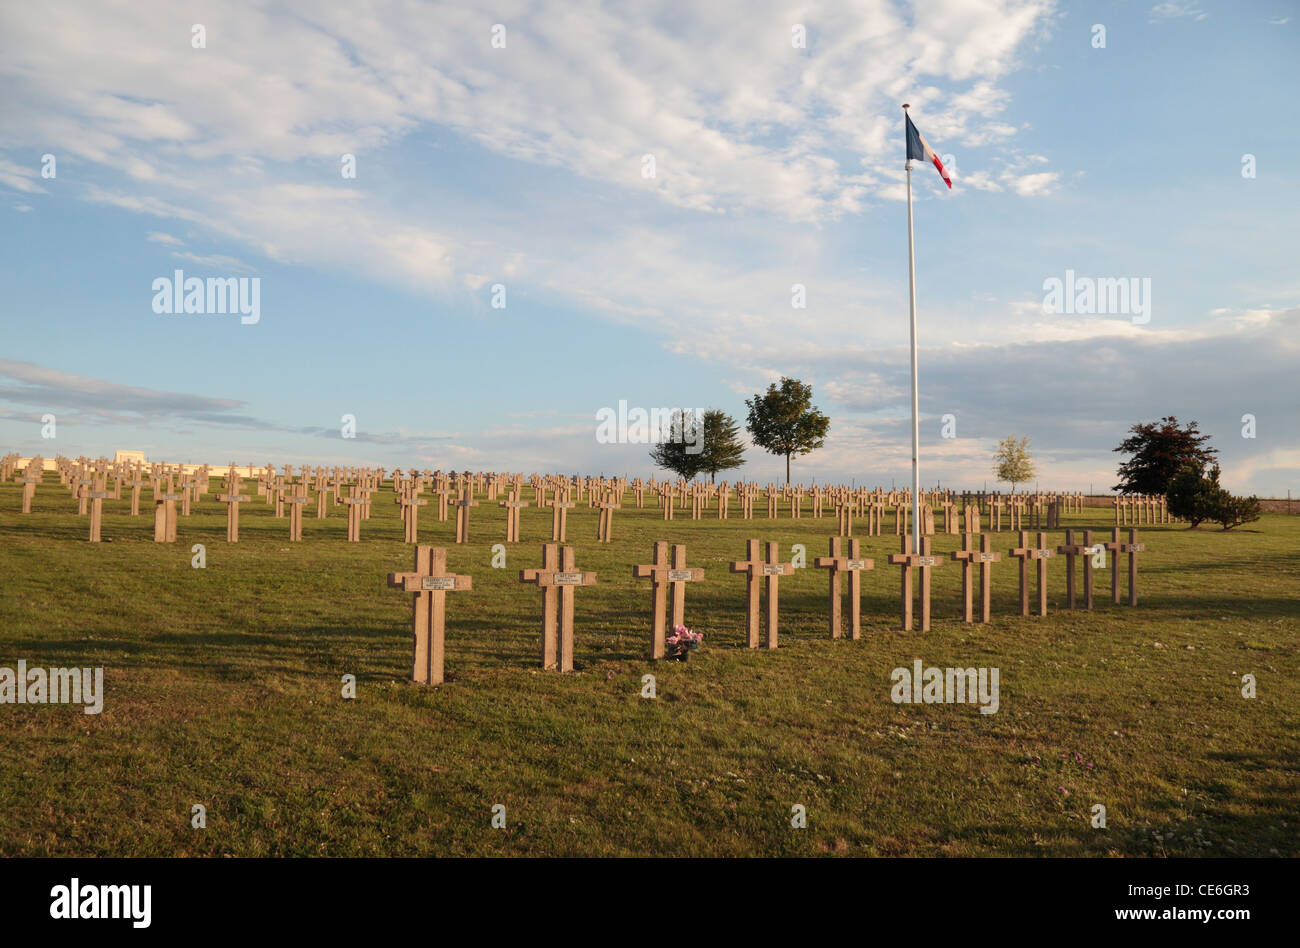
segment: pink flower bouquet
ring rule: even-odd
[[[703,632],[695,632],[683,625],[676,625],[666,639],[667,657],[682,661],[687,660],[690,652],[698,650],[704,637]]]

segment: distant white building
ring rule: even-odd
[[[115,453],[114,462],[137,463],[143,465],[147,462],[144,452],[127,450],[117,450]]]

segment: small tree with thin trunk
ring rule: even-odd
[[[822,446],[829,429],[829,418],[811,404],[812,387],[794,378],[782,377],[780,384],[772,383],[765,394],[756,394],[753,399],[745,399],[749,410],[747,428],[755,444],[773,454],[784,457],[786,461],[786,484],[790,483],[790,460],[792,456],[806,454]]]
[[[1019,438],[1008,436],[1000,441],[994,456],[994,473],[997,480],[1011,483],[1014,492],[1017,484],[1027,482],[1036,476],[1036,469],[1028,450],[1030,442],[1028,437]]]
[[[673,472],[689,481],[704,470],[704,451],[700,443],[700,421],[693,414],[683,410],[676,410],[671,417],[667,437],[655,444],[649,453],[651,459],[656,466]]]
[[[716,482],[717,472],[738,468],[746,462],[743,457],[745,446],[738,437],[739,427],[735,419],[721,410],[711,409],[703,413],[703,447],[700,471],[710,473],[711,482]]]

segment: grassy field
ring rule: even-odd
[[[1109,604],[1109,569],[1099,572],[1096,611],[1064,613],[1064,561],[1052,560],[1049,617],[1017,616],[1015,561],[996,565],[992,623],[970,626],[959,621],[960,569],[950,561],[935,572],[933,631],[899,631],[895,537],[861,538],[877,569],[864,577],[862,640],[828,640],[825,572],[810,565],[825,550],[835,519],[662,521],[656,508],[619,510],[612,544],[596,544],[596,512],[575,506],[568,525],[580,568],[599,572],[599,585],[577,591],[576,673],[563,676],[538,669],[540,597],[517,573],[539,563],[550,511],[523,510],[523,542],[509,547],[505,569],[491,568],[491,546],[504,540],[504,512],[482,497],[465,546],[424,507],[420,541],[448,546],[449,569],[474,576],[474,590],[449,597],[447,684],[430,690],[410,684],[410,596],[386,588],[386,573],[412,566],[390,491],[379,492],[359,544],[347,544],[341,506],[320,522],[309,503],[302,544],[287,543],[288,527],[260,498],[242,507],[240,544],[225,543],[225,508],[209,496],[180,524],[178,544],[153,544],[149,491],[135,519],[126,500],[106,502],[102,544],[91,546],[71,496],[48,474],[29,517],[19,515],[19,486],[0,485],[0,666],[104,666],[106,697],[101,715],[62,705],[0,705],[0,853],[7,855],[1263,855],[1300,856],[1300,519],[1275,515],[1231,532],[1144,527],[1137,609]],[[688,563],[708,571],[687,593],[687,624],[706,633],[705,648],[688,663],[647,661],[650,584],[630,575],[659,538],[688,544]],[[809,567],[782,581],[780,650],[745,650],[743,578],[727,571],[750,537],[806,545]],[[889,672],[920,657],[927,665],[999,667],[1001,710],[984,716],[972,705],[892,704]],[[1110,529],[1105,509],[1067,516],[1066,526]],[[640,697],[643,674],[657,675],[657,699]],[[342,675],[357,675],[357,699],[341,698]],[[207,828],[190,828],[191,805],[207,807]],[[206,569],[191,568],[193,543],[206,544]],[[1093,804],[1107,807],[1107,829],[1089,825]],[[1257,676],[1258,698],[1242,698],[1242,675]],[[807,829],[791,828],[793,805],[807,807]],[[506,829],[490,827],[494,803],[506,806]],[[957,538],[937,536],[934,547],[946,556]],[[994,546],[1005,554],[1014,537],[1003,531]]]

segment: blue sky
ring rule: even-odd
[[[134,3],[125,9],[61,2],[0,12],[0,451],[98,455],[136,448],[157,459],[652,474],[644,445],[597,443],[595,414],[605,406],[721,408],[744,420],[744,399],[786,373],[807,380],[833,425],[825,448],[795,462],[796,478],[888,484],[909,479],[906,229],[901,101],[937,151],[954,159],[953,191],[927,166],[914,170],[921,359],[922,481],[977,487],[988,481],[992,444],[1005,434],[1030,435],[1045,487],[1104,489],[1114,482],[1115,447],[1131,424],[1173,413],[1213,434],[1230,488],[1275,497],[1300,488],[1298,195],[1300,14],[1297,3],[1064,3],[1030,0],[870,3],[710,3],[704,11],[644,4],[499,3],[488,13],[467,4],[376,2],[365,17],[351,6]],[[187,276],[258,278],[262,318],[153,312],[153,281],[180,267]],[[1150,279],[1151,318],[1043,313],[1044,280],[1078,276]],[[742,475],[763,482],[781,477],[782,461],[753,448]],[[340,437],[341,415],[356,415],[357,438]],[[955,415],[957,438],[940,438],[941,415]],[[59,420],[53,441],[40,437],[45,413]],[[342,155],[356,155],[356,179],[340,175]],[[790,306],[794,283],[806,286],[807,308]],[[1256,416],[1256,438],[1240,437],[1245,413]],[[506,287],[506,307],[491,307],[493,284]],[[806,28],[806,49],[791,45],[794,24]],[[505,26],[505,48],[492,47],[493,24]],[[1242,177],[1243,155],[1254,155],[1256,177]]]

